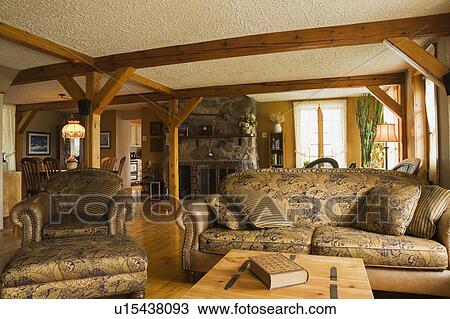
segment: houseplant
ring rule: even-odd
[[[377,125],[383,121],[383,104],[369,94],[363,94],[358,98],[356,116],[358,127],[360,132],[361,148],[361,163],[362,167],[370,167],[372,152],[374,145],[374,140],[376,135]]]

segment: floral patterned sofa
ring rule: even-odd
[[[431,239],[419,238],[408,235],[400,236],[387,235],[361,230],[354,227],[358,198],[367,194],[369,190],[376,186],[395,181],[423,185],[423,181],[416,176],[400,172],[368,169],[261,169],[231,174],[221,185],[221,194],[226,195],[238,192],[244,194],[255,190],[261,190],[284,203],[288,216],[295,226],[280,228],[231,230],[218,225],[211,210],[203,199],[186,203],[182,206],[178,224],[184,231],[184,243],[182,249],[182,266],[192,280],[199,273],[206,273],[225,254],[232,249],[242,249],[363,258],[373,290],[378,290],[446,296],[450,296],[450,277],[449,262],[450,236],[450,208],[446,210],[436,224],[436,235]],[[327,205],[331,198],[339,198],[333,205]]]

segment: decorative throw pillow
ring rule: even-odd
[[[238,230],[247,229],[248,223],[247,223],[245,214],[243,214],[240,206],[232,201],[226,196],[218,194],[208,196],[206,200],[213,213],[214,213],[217,219],[218,224],[232,230]]]
[[[89,182],[84,189],[80,197],[76,203],[76,212],[78,217],[84,220],[99,220],[104,218],[107,213],[112,200],[112,197],[118,193],[120,189],[120,185],[101,178],[94,177]]]
[[[435,185],[426,185],[422,187],[422,192],[415,212],[411,222],[407,229],[407,234],[409,234],[418,237],[431,239],[434,236],[436,229],[435,223],[439,220],[445,210],[447,209],[450,198],[450,191]]]
[[[252,192],[248,192],[243,195],[238,195],[235,197],[235,201],[239,201],[242,207],[242,211],[246,214],[249,221],[253,227],[258,229],[267,228],[272,228],[292,226],[292,224],[286,217],[282,208],[282,204],[277,200],[271,197],[264,192],[260,191],[256,191]]]
[[[407,227],[411,221],[421,193],[421,187],[418,185],[394,181],[389,183],[379,185],[374,187],[368,192],[367,196],[358,209],[357,219],[355,227],[364,230],[383,234],[400,236],[405,234]]]

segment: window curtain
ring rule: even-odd
[[[347,156],[346,147],[346,100],[331,100],[329,101],[321,101],[319,104],[323,117],[323,153],[324,157],[330,157],[334,159],[339,163],[339,167],[347,167],[346,154]]]
[[[311,161],[317,159],[318,155],[318,105],[309,103],[297,102],[294,105],[294,125],[295,133],[296,155],[296,167],[301,168],[303,167],[305,161]]]
[[[438,183],[438,142],[437,111],[437,107],[436,86],[431,80],[427,79],[425,81],[425,101],[426,115],[428,127],[428,135],[429,133],[428,142],[429,142],[428,149],[429,165],[428,170],[429,178],[430,182],[434,183]]]
[[[8,171],[16,171],[15,148],[15,122],[16,109],[15,105],[2,105],[1,108],[2,108],[3,130],[3,148],[2,152],[6,154],[6,160],[8,164]]]

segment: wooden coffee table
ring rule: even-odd
[[[208,273],[185,294],[182,298],[208,298],[253,299],[272,298],[276,299],[287,298],[330,298],[330,284],[337,285],[338,298],[373,299],[373,294],[362,259],[307,255],[297,254],[295,261],[309,271],[309,279],[306,284],[270,290],[247,268],[230,290],[224,290],[225,285],[248,257],[268,253],[259,251],[237,250],[232,250],[223,257]],[[333,265],[337,270],[337,281],[330,280],[330,269]],[[291,254],[285,254],[288,258]]]

